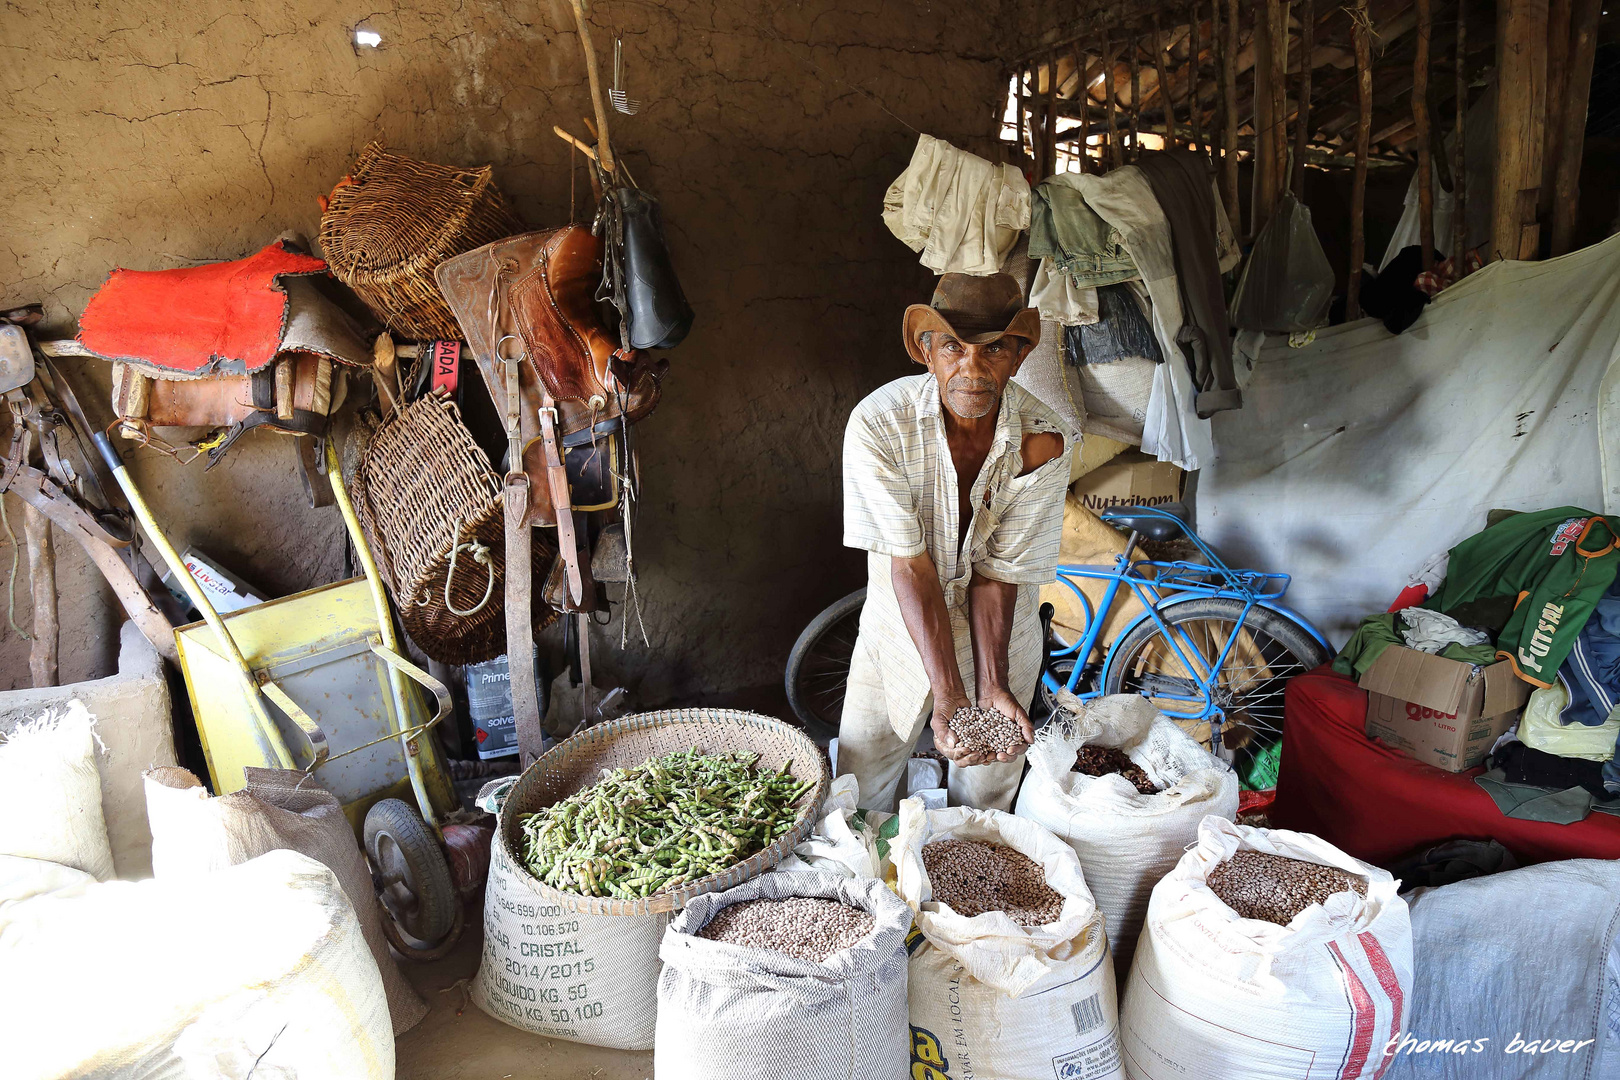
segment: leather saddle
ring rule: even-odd
[[[522,471],[531,479],[524,525],[556,525],[556,495],[547,485],[543,424],[549,418],[560,446],[574,447],[611,436],[650,413],[657,404],[667,361],[652,361],[636,351],[619,348],[603,322],[594,295],[602,274],[602,246],[584,226],[573,225],[556,230],[528,233],[495,242],[441,263],[434,275],[460,325],[493,401],[507,400],[507,361],[518,359],[521,406]]]

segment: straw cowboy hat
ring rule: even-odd
[[[918,339],[925,332],[945,332],[968,344],[985,344],[1004,336],[1014,336],[1024,339],[1032,346],[1040,341],[1040,315],[1036,309],[1025,307],[1022,289],[1011,275],[1003,273],[985,276],[949,273],[941,275],[929,305],[909,305],[903,317],[903,335],[908,354],[920,364],[926,364],[927,356]]]

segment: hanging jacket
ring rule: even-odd
[[[1030,221],[1030,192],[1022,173],[1011,165],[998,165],[925,134],[920,136],[907,169],[891,184],[884,196],[882,216],[891,233],[921,255],[921,263],[938,274],[957,272],[983,276],[997,273]]]
[[[1447,612],[1466,602],[1493,597],[1514,597],[1514,608],[1497,641],[1498,656],[1510,662],[1519,678],[1541,688],[1551,686],[1597,603],[1614,582],[1620,559],[1615,521],[1576,507],[1566,506],[1537,512],[1516,514],[1471,537],[1452,549],[1447,576],[1438,594],[1423,606]]]

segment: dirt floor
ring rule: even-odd
[[[476,975],[482,943],[480,904],[468,908],[468,928],[452,955],[431,964],[404,965],[408,977],[431,1009],[423,1021],[397,1041],[397,1080],[645,1080],[653,1075],[653,1053],[621,1051],[555,1040],[522,1032],[490,1017],[469,1000],[471,981]]]

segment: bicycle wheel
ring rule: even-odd
[[[1213,597],[1179,603],[1161,612],[1165,622],[1178,632],[1178,643],[1198,670],[1190,672],[1152,619],[1139,625],[1122,639],[1104,676],[1105,692],[1143,694],[1208,749],[1232,762],[1241,777],[1247,778],[1255,757],[1280,742],[1284,720],[1284,690],[1288,680],[1329,660],[1329,654],[1304,627],[1278,612],[1255,606],[1244,617],[1242,601]],[[1201,679],[1209,674],[1214,659],[1234,635],[1238,635],[1214,679],[1213,700],[1224,716],[1220,748],[1213,745],[1212,722],[1173,716],[1198,709],[1202,701]]]
[[[789,704],[798,720],[808,731],[830,737],[837,735],[848,676],[867,590],[862,588],[839,600],[819,614],[801,633],[790,654],[785,673],[785,688]]]

